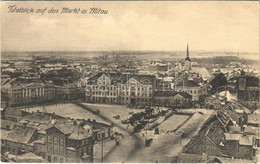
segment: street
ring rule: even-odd
[[[168,118],[162,125],[162,131],[160,128],[160,134],[158,135],[147,136],[148,137],[152,137],[153,141],[149,147],[144,146],[146,136],[143,135],[143,130],[139,133],[133,133],[133,127],[121,123],[121,119],[124,119],[130,116],[128,112],[138,111],[142,111],[139,109],[130,109],[124,106],[115,105],[99,104],[92,104],[84,103],[82,104],[67,104],[48,106],[43,109],[48,112],[54,112],[57,114],[67,117],[83,119],[95,119],[100,122],[108,123],[109,124],[113,123],[116,131],[123,134],[124,138],[119,141],[119,145],[117,147],[115,141],[116,140],[104,141],[103,146],[103,162],[144,162],[172,162],[174,158],[181,152],[183,148],[198,131],[200,127],[213,113],[207,110],[201,112],[205,114],[196,113],[187,119],[187,115],[174,115]],[[94,162],[101,163],[101,142],[94,145]],[[176,124],[176,121],[182,121],[179,119],[175,119],[176,118],[183,117],[182,122],[185,121],[185,123],[181,126],[177,128],[179,129],[175,132],[170,132],[176,128],[180,123]],[[192,128],[192,131],[187,138],[181,138],[181,132],[190,131]],[[44,110],[40,107],[36,107],[29,109],[30,112],[40,110]],[[119,114],[121,118],[117,120],[112,117]],[[96,114],[92,113],[96,110],[100,110],[100,113]],[[170,133],[164,128],[169,125]],[[196,109],[188,111],[193,113]]]

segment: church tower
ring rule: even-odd
[[[191,62],[189,56],[189,48],[187,44],[187,49],[185,62],[185,66],[184,67],[185,71],[187,71],[191,70]]]

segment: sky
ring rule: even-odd
[[[230,2],[218,1],[199,2],[197,1],[171,2],[167,1],[161,2],[152,1],[112,2],[95,2],[91,1],[85,2],[53,2],[49,1],[33,2],[29,1],[25,2],[1,2],[1,51],[100,51],[123,50],[176,51],[185,50],[188,42],[191,51],[201,50],[208,51],[259,52],[259,5],[257,1],[228,1]],[[51,8],[61,9],[63,7],[87,9],[94,7],[109,11],[107,15],[75,14],[52,14],[46,13],[42,15],[38,13],[27,14],[23,13],[8,13],[8,6],[15,4],[18,7],[24,7],[37,9],[47,7],[47,10]]]

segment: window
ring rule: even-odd
[[[54,162],[57,162],[57,157],[54,157]]]
[[[58,143],[58,137],[56,136],[54,136],[54,144],[57,145]]]
[[[48,143],[50,143],[51,145],[52,141],[52,136],[48,135]]]
[[[54,146],[53,148],[53,152],[54,154],[58,154],[58,147]]]
[[[50,163],[51,161],[51,156],[49,155],[48,154],[47,158]]]
[[[64,138],[60,138],[60,145],[64,146]]]
[[[63,163],[63,158],[60,158],[60,163]]]
[[[64,153],[64,148],[62,147],[60,147],[60,154],[63,155]]]
[[[50,145],[48,145],[48,150],[46,151],[51,152],[52,150],[52,149]]]

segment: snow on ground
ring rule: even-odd
[[[121,123],[121,119],[127,118],[131,116],[128,112],[139,112],[143,110],[137,109],[130,109],[125,106],[113,105],[109,105],[91,104],[83,103],[90,108],[96,110],[100,110],[101,115],[105,116],[113,122],[124,128],[122,129],[117,129],[124,135],[124,139],[121,140],[119,146],[115,146],[115,141],[109,141],[104,143],[104,162],[142,162],[149,162],[153,163],[157,161],[158,162],[172,162],[174,157],[178,155],[182,150],[184,146],[188,143],[191,137],[195,135],[206,120],[212,115],[213,111],[206,110],[202,109],[191,109],[185,110],[189,113],[195,113],[189,118],[185,124],[178,129],[176,133],[161,133],[155,137],[153,137],[153,141],[149,147],[144,146],[145,137],[144,137],[139,134],[132,134],[132,125],[127,128],[127,126]],[[30,112],[39,110],[41,111],[54,112],[59,115],[66,117],[76,118],[83,119],[95,119],[100,122],[106,122],[101,118],[93,113],[86,110],[81,107],[74,104],[62,104],[60,105],[53,105],[42,107],[34,107],[29,109]],[[182,115],[173,115],[160,125],[160,129],[168,129],[172,130],[186,120],[190,116]],[[94,158],[95,162],[101,162],[101,144],[99,143],[94,145]],[[181,136],[182,132],[190,132],[188,138],[182,138]],[[120,115],[121,118],[118,121],[112,118],[116,115]],[[199,110],[202,113],[198,113]]]
[[[51,113],[55,112],[55,114],[60,115],[64,117],[68,117],[76,119],[94,119],[98,121],[98,122],[109,123],[102,119],[97,115],[96,115],[91,112],[87,111],[79,106],[78,106],[74,104],[59,104],[55,105],[50,105],[42,107],[37,107],[27,108],[23,109],[23,110],[31,112],[35,112],[38,110],[41,112],[47,111],[47,112]],[[92,104],[84,103],[82,104],[86,105],[92,109],[100,110],[101,113],[112,120],[113,120],[113,116],[118,115],[121,117],[117,122],[121,122],[121,119],[128,118],[131,116],[128,112],[140,112],[144,110],[138,109],[130,109],[125,106],[114,105],[98,104]]]
[[[56,105],[50,105],[43,107],[35,107],[29,108],[29,113],[30,112],[35,112],[38,110],[41,112],[47,111],[48,113],[52,113],[54,112],[55,114],[60,115],[64,117],[68,117],[76,119],[96,119],[98,122],[109,123],[107,122],[99,117],[99,116],[94,114],[91,112],[87,111],[84,109],[74,104],[58,104]],[[28,109],[26,109],[27,110],[28,112]]]
[[[135,112],[135,113],[144,111],[144,109],[132,109],[125,107],[127,106],[117,105],[112,105],[102,104],[98,104],[82,103],[86,105],[92,109],[97,109],[107,117],[113,119],[113,116],[118,115],[120,115],[120,120],[131,117],[131,113],[130,115],[129,112]]]
[[[176,133],[180,133],[179,134],[184,132],[188,134],[188,136],[192,136],[200,129],[197,129],[197,127],[201,127],[204,123],[213,113],[211,114],[196,113],[198,112],[194,113],[188,121],[176,131]]]
[[[186,120],[191,116],[185,115],[173,114],[173,115],[161,124],[159,125],[159,129],[163,131],[170,131],[174,130]]]

